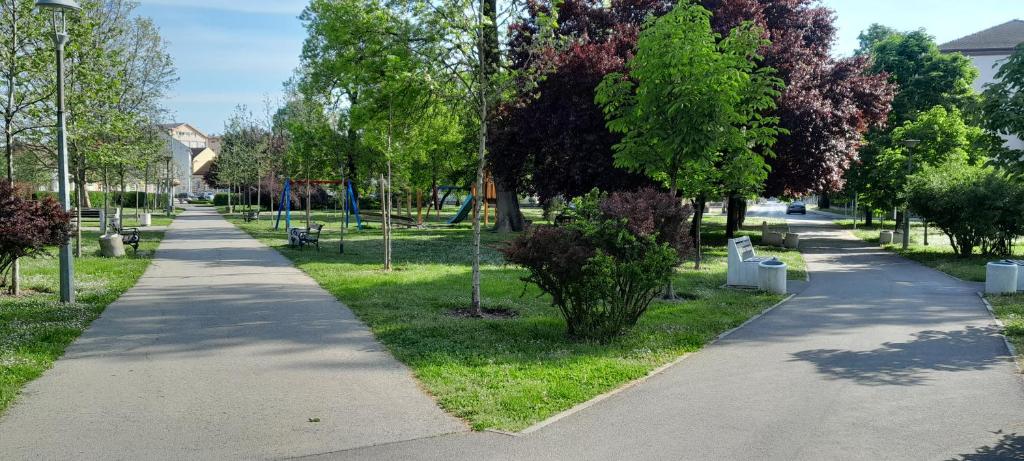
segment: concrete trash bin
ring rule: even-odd
[[[122,236],[115,233],[106,234],[99,237],[99,241],[101,253],[104,257],[124,257],[126,253],[124,248]]]
[[[1011,294],[1016,293],[1017,289],[1018,275],[1018,265],[1014,263],[1005,261],[998,261],[996,262],[989,262],[986,267],[986,275],[985,290],[987,294]]]
[[[777,294],[785,294],[787,291],[787,272],[788,266],[783,262],[776,259],[760,262],[758,269],[758,289]]]
[[[880,245],[885,245],[893,243],[894,235],[894,231],[882,230],[879,235],[879,241]]]
[[[1017,265],[1018,270],[1017,287],[1017,292],[1024,292],[1024,260],[1007,260],[1005,261]]]
[[[152,217],[150,213],[144,213],[140,215],[139,219],[139,223],[140,227],[148,227],[152,225]]]
[[[772,246],[783,246],[784,241],[783,238],[783,234],[779,232],[766,232],[763,237],[762,244]]]
[[[800,234],[796,233],[787,233],[785,237],[785,247],[792,249],[798,249],[799,245],[800,238]]]

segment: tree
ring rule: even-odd
[[[544,21],[554,14],[560,27],[553,31],[554,39],[539,52],[541,60],[512,54],[512,66],[519,70],[531,65],[543,76],[530,91],[526,91],[501,106],[491,127],[492,153],[489,162],[492,174],[509,188],[535,193],[545,205],[560,196],[567,199],[581,196],[596,188],[606,191],[634,189],[651,181],[644,176],[615,167],[612,147],[621,140],[621,135],[608,130],[602,109],[594,102],[595,89],[607,73],[625,71],[625,64],[632,55],[640,28],[648,14],[662,15],[671,8],[672,2],[641,0],[615,0],[606,6],[604,2],[591,0],[569,0],[564,2],[539,2],[532,5],[527,18],[513,28],[513,41],[529,46]]]
[[[19,196],[14,187],[6,182],[0,182],[0,282],[8,281],[9,270],[18,259],[36,256],[45,251],[46,247],[64,244],[70,237],[70,216],[62,209],[61,205],[50,198],[39,201],[29,201]]]
[[[984,98],[983,106],[987,128],[992,131],[1004,136],[1015,136],[1019,139],[1024,139],[1024,43],[1017,47],[1015,51],[1001,66],[996,75],[996,81],[988,85],[983,94]],[[1019,176],[1024,176],[1024,150],[1018,149],[1000,149],[998,154],[993,160],[1002,168]]]
[[[762,31],[749,23],[736,27],[724,39],[712,31],[709,11],[698,5],[681,4],[664,16],[649,20],[638,38],[636,55],[628,64],[629,76],[610,72],[597,89],[596,101],[604,108],[610,130],[624,135],[622,141],[615,146],[615,165],[646,174],[666,184],[673,195],[677,195],[681,184],[691,186],[691,197],[708,192],[709,184],[724,184],[732,190],[759,187],[767,171],[764,159],[779,132],[776,118],[761,115],[775,107],[774,99],[784,85],[771,68],[757,67],[757,50],[768,43],[761,38]]]
[[[886,76],[889,82],[897,88],[885,128],[877,127],[868,133],[866,146],[861,151],[860,159],[848,176],[851,189],[864,199],[866,217],[870,218],[875,209],[891,209],[901,189],[892,189],[890,184],[876,181],[893,173],[902,175],[905,168],[900,169],[900,173],[876,169],[886,161],[878,159],[886,150],[901,149],[899,143],[892,138],[893,129],[917,118],[919,114],[940,105],[948,111],[958,109],[966,121],[971,121],[978,97],[970,87],[978,72],[966,57],[958,53],[941,53],[932,37],[922,30],[900,33],[894,33],[877,25],[867,32],[871,38],[864,41],[865,45],[873,43],[869,53],[873,73]]]
[[[884,76],[870,73],[870,61],[865,57],[834,59],[831,48],[836,35],[833,12],[813,0],[703,0],[703,4],[714,13],[712,19],[714,29],[722,35],[747,20],[762,28],[770,42],[759,50],[764,59],[757,65],[774,69],[786,85],[777,101],[777,108],[769,113],[779,119],[779,127],[788,132],[779,136],[768,162],[771,168],[763,193],[772,196],[799,196],[814,192],[825,193],[841,190],[844,185],[844,175],[857,158],[863,137],[869,128],[884,125],[894,88],[886,82]],[[731,206],[745,203],[734,200]]]

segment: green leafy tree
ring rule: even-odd
[[[1020,139],[1024,139],[1024,43],[1017,47],[1015,51],[1001,66],[996,75],[996,81],[988,85],[984,92],[984,101],[983,106],[987,128],[1003,136],[1014,136]],[[1024,149],[999,149],[998,153],[993,160],[1002,168],[1018,176],[1024,176]]]
[[[698,5],[680,4],[663,17],[649,20],[639,37],[635,56],[628,64],[629,75],[609,73],[597,89],[596,101],[605,109],[609,130],[623,134],[622,141],[614,147],[616,166],[644,173],[665,183],[675,196],[682,186],[690,196],[713,193],[724,187],[731,191],[756,190],[768,174],[764,159],[778,132],[776,119],[761,114],[772,108],[783,85],[770,68],[757,68],[757,49],[767,44],[759,30],[748,23],[735,28],[724,39],[711,31],[710,12]]]

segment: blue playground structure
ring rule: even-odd
[[[449,219],[447,222],[448,225],[452,225],[457,224],[465,220],[469,215],[472,211],[473,203],[475,199],[473,195],[469,194],[464,200],[461,207],[456,215]]]

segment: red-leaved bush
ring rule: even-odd
[[[646,311],[661,287],[668,283],[675,267],[690,246],[689,237],[686,229],[689,210],[672,196],[652,189],[603,196],[595,190],[574,202],[573,220],[562,227],[539,226],[513,240],[503,251],[508,261],[522,266],[530,273],[522,280],[535,284],[552,298],[552,302],[566,321],[568,337],[605,341],[623,333],[633,326]]]
[[[669,194],[647,186],[637,191],[615,192],[600,202],[600,209],[605,216],[625,219],[629,229],[638,236],[655,236],[658,243],[666,243],[675,250],[681,258],[688,257],[693,248],[692,241],[688,232],[689,220],[693,213],[692,207],[681,204],[681,200]]]
[[[39,201],[26,200],[17,194],[14,188],[5,182],[0,182],[0,281],[4,281],[11,266],[16,259],[35,256],[44,251],[46,247],[63,244],[69,240],[71,233],[70,215],[56,202],[50,198]]]

